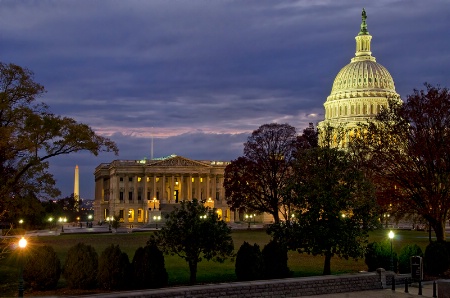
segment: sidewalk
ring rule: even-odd
[[[386,289],[366,291],[351,292],[343,293],[329,294],[309,296],[301,296],[297,297],[306,298],[362,298],[360,297],[369,298],[393,298],[420,297],[424,297],[433,298],[433,283],[426,283],[422,285],[422,295],[418,295],[419,288],[416,284],[408,287],[408,293],[405,293],[404,285],[398,286],[394,292],[390,289]]]

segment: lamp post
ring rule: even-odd
[[[19,240],[18,245],[20,249],[20,265],[19,282],[18,293],[18,297],[23,297],[24,290],[23,283],[23,273],[24,261],[23,250],[26,248],[27,244],[27,240],[23,237]]]
[[[53,217],[49,217],[48,222],[49,220],[50,231],[52,228]]]
[[[392,247],[393,243],[393,239],[395,235],[393,231],[391,230],[388,235],[388,236],[390,240],[391,248],[390,255],[391,253],[390,260],[390,271],[394,271],[393,258],[393,249]]]
[[[65,218],[61,217],[57,220],[61,223],[61,232],[64,233],[64,223],[68,220],[64,217]]]
[[[88,226],[92,228],[92,218],[93,218],[92,214],[89,214],[88,217],[88,224],[89,222]]]
[[[155,221],[156,225],[156,229],[158,229],[158,221],[162,220],[161,219],[161,216],[153,216],[153,220]]]
[[[109,216],[107,217],[106,218],[107,223],[108,221],[108,226],[110,232],[111,230],[111,220]]]
[[[248,225],[248,229],[250,229],[250,227],[251,221],[254,216],[255,215],[249,214],[251,215],[247,214],[245,216],[246,221],[247,219]]]

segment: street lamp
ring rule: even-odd
[[[162,220],[161,219],[161,216],[153,216],[153,220],[155,221],[156,225],[156,229],[158,229],[158,221]]]
[[[49,220],[50,229],[52,229],[52,227],[53,217],[49,217],[48,222]]]
[[[64,233],[64,224],[67,220],[64,216],[64,218],[61,217],[57,220],[60,222],[61,226],[61,233]]]
[[[247,213],[245,216],[245,218],[248,222],[248,229],[250,229],[251,219],[252,221],[253,216],[252,214],[248,215]]]
[[[92,214],[89,214],[88,217],[88,227],[91,227],[92,229],[92,218],[93,218]]]
[[[112,216],[110,219],[109,215],[107,218],[106,216],[106,221],[108,222],[108,226],[110,232],[111,230],[111,224]]]
[[[27,244],[27,240],[23,237],[19,240],[18,245],[20,249],[20,267],[19,282],[18,293],[18,297],[23,297],[24,290],[23,283],[23,271],[24,261],[23,250],[26,248]]]
[[[393,258],[393,251],[392,247],[393,243],[393,239],[395,235],[393,231],[391,230],[388,235],[388,236],[390,240],[391,247],[391,251],[390,254],[391,252],[390,265],[390,271],[394,271]]]

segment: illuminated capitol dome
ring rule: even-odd
[[[350,63],[342,68],[337,75],[334,81],[331,92],[324,104],[325,112],[325,120],[319,123],[319,129],[328,125],[335,127],[342,125],[346,128],[350,128],[355,127],[357,123],[364,122],[378,113],[382,107],[386,107],[388,103],[388,99],[395,99],[400,100],[400,95],[396,93],[393,79],[387,69],[377,62],[371,51],[371,41],[372,37],[367,30],[366,13],[363,8],[361,29],[359,33],[356,37],[356,52]]]

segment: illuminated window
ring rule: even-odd
[[[191,178],[191,182],[195,182],[195,178]]]
[[[156,182],[159,182],[160,178],[158,176],[156,179]]]
[[[138,182],[141,182],[142,178],[140,177],[138,177]]]
[[[146,182],[149,182],[150,181],[150,177],[147,177],[146,180]]]
[[[203,182],[203,178],[200,178],[200,182],[202,183]]]

